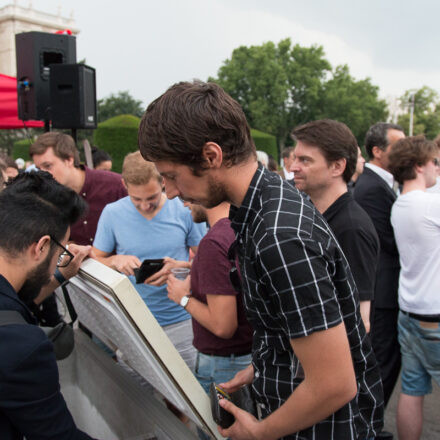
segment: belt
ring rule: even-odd
[[[240,352],[228,354],[223,354],[211,353],[199,352],[204,355],[209,356],[223,357],[227,358],[234,357],[238,357],[247,355],[252,354],[248,351],[244,352]]]
[[[427,322],[440,323],[440,314],[432,315],[421,315],[413,313],[408,312],[401,310],[402,313],[410,317],[419,321]]]

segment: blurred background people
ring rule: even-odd
[[[92,149],[92,155],[93,165],[94,169],[98,169],[102,170],[111,171],[112,169],[112,160],[111,156],[105,151],[94,147]]]

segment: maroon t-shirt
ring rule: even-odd
[[[224,218],[216,222],[200,242],[191,268],[191,289],[193,297],[206,304],[206,294],[219,295],[236,295],[237,303],[238,327],[234,335],[229,340],[218,337],[201,325],[193,318],[194,346],[199,351],[206,354],[223,355],[251,353],[252,343],[252,330],[246,319],[242,298],[234,289],[229,278],[229,272],[231,268],[231,264],[228,258],[228,251],[235,238],[235,234],[230,225],[230,219]]]
[[[85,217],[82,218],[71,227],[70,240],[81,245],[92,245],[95,235],[99,218],[104,207],[108,204],[127,196],[127,192],[123,184],[121,175],[110,171],[100,170],[96,170],[81,166],[85,171],[85,180],[82,188],[79,194],[88,204],[88,210]]]

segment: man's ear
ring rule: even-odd
[[[126,190],[128,189],[127,186],[126,182],[125,182],[124,178],[121,178],[121,181]]]
[[[372,151],[373,156],[374,158],[378,158],[380,159],[384,151],[385,150],[383,150],[377,146],[373,146]]]
[[[30,255],[32,259],[36,261],[40,261],[45,259],[49,251],[50,245],[50,236],[48,235],[43,235],[38,241],[33,243],[30,247]]]
[[[221,147],[217,143],[211,142],[207,142],[203,147],[202,154],[204,161],[205,168],[209,169],[210,168],[220,168],[223,162],[223,153]]]
[[[346,160],[345,158],[341,158],[332,162],[332,166],[333,176],[337,177],[338,176],[342,176],[346,168]]]

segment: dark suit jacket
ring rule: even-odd
[[[370,217],[374,225],[380,241],[380,252],[379,261],[376,274],[375,297],[375,307],[380,308],[391,309],[398,308],[398,286],[400,267],[399,260],[399,256],[390,219],[392,205],[396,199],[396,195],[388,185],[378,174],[366,167],[358,179],[354,191],[354,198]]]
[[[27,440],[39,439],[52,440],[91,440],[89,436],[77,429],[60,391],[58,370],[52,344],[41,329],[37,325],[18,324],[0,325],[0,439],[5,440],[21,440],[25,436]],[[4,277],[0,275],[0,310],[14,310],[19,312],[29,324],[36,324],[32,314],[18,298],[13,288]]]

